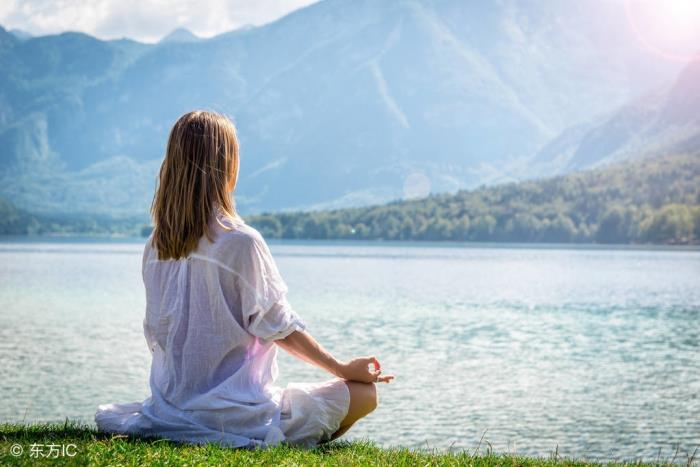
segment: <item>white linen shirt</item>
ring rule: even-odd
[[[203,235],[196,249],[185,258],[178,260],[159,260],[149,238],[144,249],[142,271],[146,294],[146,313],[143,325],[145,337],[152,356],[150,379],[151,397],[140,403],[101,405],[95,417],[98,427],[104,431],[162,437],[196,443],[217,442],[234,447],[276,444],[285,438],[279,429],[281,389],[272,385],[277,376],[277,346],[271,341],[285,337],[296,330],[303,330],[305,325],[286,300],[287,288],[263,238],[255,229],[214,209],[210,225],[215,238],[213,244]],[[226,231],[218,222],[232,229]]]

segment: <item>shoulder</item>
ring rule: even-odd
[[[236,224],[229,230],[220,229],[218,234],[220,237],[222,244],[225,244],[229,247],[249,247],[258,246],[265,243],[265,241],[261,234],[253,227],[241,221],[242,222]]]
[[[216,255],[227,260],[228,264],[233,264],[248,260],[252,258],[267,257],[271,255],[267,244],[260,232],[251,226],[241,221],[234,226],[229,230],[219,229],[217,233],[217,237],[215,249]]]

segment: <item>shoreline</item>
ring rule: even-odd
[[[565,242],[558,243],[548,242],[506,242],[484,241],[465,241],[405,240],[360,239],[301,239],[265,238],[270,245],[309,245],[387,247],[414,247],[494,249],[591,250],[646,251],[700,251],[700,243],[680,244],[656,243],[621,243],[617,244],[603,243]],[[145,242],[147,237],[128,235],[101,234],[89,235],[63,234],[26,234],[20,235],[0,234],[0,244],[63,243],[110,243],[141,244]]]
[[[692,453],[677,453],[653,459],[576,459],[560,457],[557,449],[548,457],[532,457],[513,454],[493,452],[488,442],[480,443],[472,449],[446,452],[395,447],[382,448],[367,440],[332,442],[310,450],[285,446],[251,450],[220,447],[215,444],[201,445],[178,444],[164,439],[150,439],[101,433],[93,426],[66,419],[65,423],[0,423],[0,465],[23,465],[44,459],[66,465],[178,465],[182,464],[199,465],[409,465],[531,466],[656,465],[673,465],[679,463],[698,466],[698,448]]]

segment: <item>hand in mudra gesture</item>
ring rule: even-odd
[[[348,362],[341,363],[339,371],[339,376],[347,380],[367,383],[374,382],[381,382],[388,383],[395,378],[393,375],[381,375],[381,365],[375,356],[363,357],[353,359]]]

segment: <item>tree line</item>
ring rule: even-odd
[[[400,201],[377,206],[310,212],[270,213],[248,217],[247,221],[268,238],[301,239],[423,240],[434,241],[637,243],[680,244],[700,243],[700,154],[668,156],[615,165],[604,168],[541,180],[513,183],[450,194],[433,195],[420,200]]]
[[[322,211],[269,213],[246,217],[246,221],[268,238],[291,239],[333,239],[441,241],[509,242],[700,244],[700,153],[646,159],[542,180],[518,182],[449,194],[439,194],[416,200],[399,201],[375,206]],[[140,219],[116,219],[89,217],[60,218],[30,214],[0,199],[0,234],[131,235],[147,236],[152,229]]]

